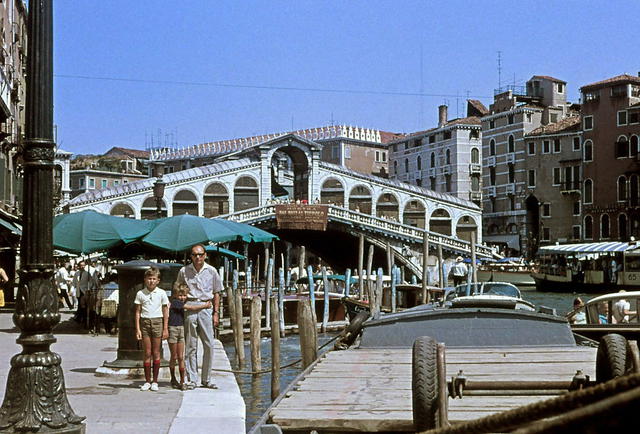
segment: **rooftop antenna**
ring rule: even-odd
[[[501,86],[501,80],[502,66],[501,51],[498,51],[498,60],[497,58],[498,66],[498,87],[500,90]]]

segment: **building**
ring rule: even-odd
[[[235,139],[204,143],[180,149],[163,148],[151,152],[152,167],[160,163],[164,163],[164,173],[170,173],[195,167],[199,167],[213,163],[218,157],[239,152],[245,149],[287,134],[292,134],[322,145],[321,156],[322,161],[338,164],[361,173],[387,177],[389,172],[387,149],[387,144],[402,135],[383,131],[343,125],[339,126],[334,125],[282,133],[269,134]],[[288,167],[292,163],[283,156],[284,160],[279,162],[281,168]]]
[[[628,240],[630,236],[638,237],[640,233],[639,197],[640,191],[639,183],[640,167],[638,160],[640,128],[639,120],[640,104],[640,77],[624,74],[581,87],[584,183],[583,190],[583,236],[585,240],[601,241],[612,240]]]
[[[508,253],[519,254],[525,252],[530,245],[539,242],[537,232],[529,232],[536,222],[528,220],[526,201],[529,195],[527,187],[528,169],[526,163],[526,135],[543,125],[553,124],[574,113],[577,108],[566,102],[566,82],[552,77],[535,75],[523,86],[508,86],[494,90],[494,102],[490,106],[488,114],[482,118],[483,210],[485,241],[498,246]]]
[[[565,117],[560,121],[538,127],[525,135],[524,172],[526,182],[523,188],[524,208],[526,212],[526,232],[529,243],[523,253],[527,256],[533,257],[539,245],[554,242],[581,242],[581,188],[582,184],[581,165],[582,159],[581,136],[581,119],[579,115]],[[498,233],[499,229],[493,222],[489,229],[492,233]]]
[[[427,188],[434,191],[446,193],[480,204],[481,198],[481,152],[482,148],[480,116],[485,115],[488,111],[478,100],[468,100],[467,117],[449,120],[447,106],[443,105],[439,106],[439,123],[437,127],[424,131],[413,133],[389,143],[390,157],[390,178]]]

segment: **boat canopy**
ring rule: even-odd
[[[640,247],[634,243],[622,242],[597,242],[595,243],[583,243],[573,244],[553,245],[543,246],[538,249],[538,254],[559,254],[582,253],[604,253],[623,252]]]

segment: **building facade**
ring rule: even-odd
[[[628,240],[630,236],[640,237],[639,195],[640,191],[639,183],[640,167],[638,161],[640,126],[639,122],[640,94],[640,77],[623,74],[581,87],[584,183],[583,188],[583,234],[585,240],[601,241],[614,240]]]
[[[390,178],[426,188],[435,191],[449,194],[480,204],[481,200],[482,147],[480,115],[487,113],[483,105],[478,112],[478,102],[468,104],[468,117],[448,121],[447,106],[442,104],[439,108],[439,126],[425,131],[413,133],[389,143],[390,161]]]

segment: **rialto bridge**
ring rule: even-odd
[[[379,247],[389,243],[398,252],[397,257],[417,272],[424,230],[428,232],[431,245],[440,245],[450,254],[469,253],[471,236],[476,236],[477,251],[480,256],[490,256],[491,250],[481,245],[481,209],[472,202],[412,185],[360,173],[320,160],[321,145],[294,135],[288,134],[222,157],[212,164],[162,175],[166,186],[161,206],[163,215],[169,216],[187,213],[210,218],[223,217],[258,225],[279,234],[282,239],[294,238],[296,243],[317,238],[318,252],[329,264],[331,255],[351,263],[354,256],[350,247],[362,232],[370,242]],[[77,196],[66,204],[70,213],[90,209],[109,214],[142,219],[154,219],[157,214],[156,200],[153,195],[153,187],[157,178],[153,177],[111,188],[91,191]],[[327,205],[328,226],[325,231],[278,231],[274,203],[293,202]],[[414,250],[413,260],[405,258],[407,249]],[[321,232],[336,232],[337,238]],[[314,250],[313,242],[306,242],[309,249]]]

